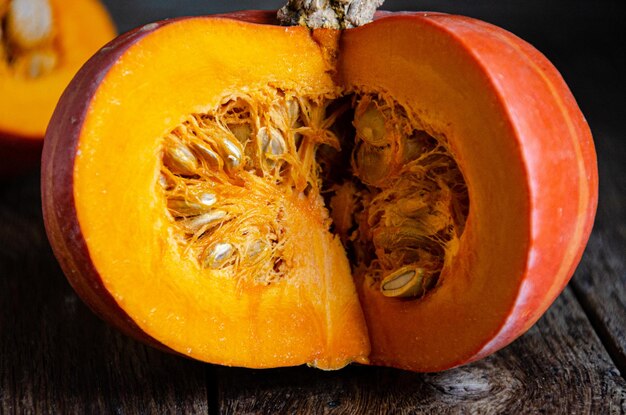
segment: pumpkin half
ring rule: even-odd
[[[0,0],[0,161],[0,173],[9,173],[21,170],[39,160],[45,130],[58,100],[64,90],[83,63],[101,47],[115,36],[116,31],[108,14],[98,0]]]
[[[374,23],[344,31],[275,26],[269,12],[247,12],[228,15],[178,19],[151,24],[121,36],[100,51],[81,70],[61,98],[46,135],[42,172],[43,206],[48,237],[70,283],[95,312],[126,333],[155,346],[212,363],[253,367],[271,367],[307,364],[330,370],[355,362],[391,366],[418,371],[442,370],[481,358],[512,342],[537,320],[565,286],[580,259],[592,225],[597,199],[597,173],[590,131],[563,79],[544,56],[520,39],[492,25],[465,17],[428,13],[379,14]]]

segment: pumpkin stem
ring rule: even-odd
[[[372,21],[376,9],[382,5],[385,0],[289,0],[287,4],[278,11],[278,20],[284,25],[300,25],[308,27],[312,29],[320,28],[341,29],[351,28],[361,26]]]

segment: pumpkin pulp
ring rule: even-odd
[[[413,126],[405,109],[394,103],[359,92],[349,99],[300,97],[275,89],[269,93],[226,97],[214,112],[190,116],[164,138],[162,174],[159,179],[180,249],[203,268],[218,270],[243,283],[273,284],[291,275],[290,269],[302,266],[294,258],[294,247],[305,237],[298,227],[292,228],[299,218],[313,215],[319,227],[338,235],[348,253],[353,274],[366,275],[371,284],[380,287],[383,294],[392,297],[420,297],[436,285],[449,247],[458,244],[469,208],[465,181],[444,142]]]

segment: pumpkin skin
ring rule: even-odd
[[[59,56],[57,65],[50,72],[35,78],[15,75],[3,61],[0,70],[0,88],[2,92],[0,100],[0,174],[11,174],[39,165],[43,139],[46,128],[59,97],[83,63],[99,49],[117,34],[110,16],[98,0],[49,0],[53,15],[55,49]]]
[[[42,169],[43,208],[47,232],[57,258],[74,289],[95,312],[122,331],[148,344],[213,363],[251,367],[274,367],[305,364],[331,370],[355,361],[418,371],[443,370],[476,360],[509,344],[537,321],[566,285],[580,259],[593,222],[597,200],[597,171],[591,133],[563,79],[545,57],[520,39],[489,24],[464,17],[429,13],[379,13],[375,23],[342,32],[277,27],[270,12],[242,12],[230,15],[178,19],[151,24],[117,38],[93,57],[74,78],[56,108],[45,139]],[[291,240],[302,269],[293,271],[297,278],[266,287],[234,283],[220,278],[208,279],[170,248],[160,202],[153,188],[157,179],[160,138],[187,113],[200,112],[217,104],[225,91],[251,89],[268,83],[297,90],[329,93],[337,87],[383,91],[413,109],[431,128],[445,135],[466,182],[471,206],[464,230],[434,289],[418,300],[387,299],[362,276],[353,278],[338,239],[318,229],[303,207],[289,222],[297,237]]]

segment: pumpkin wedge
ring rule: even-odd
[[[332,370],[353,362],[386,365],[417,371],[443,370],[481,358],[512,342],[539,318],[570,279],[589,235],[597,202],[597,174],[591,134],[568,88],[552,65],[531,46],[500,28],[465,17],[426,13],[381,14],[372,24],[343,31],[276,26],[270,13],[251,12],[228,15],[177,19],[151,24],[119,37],[93,57],[77,75],[59,101],[46,136],[42,172],[43,209],[49,240],[71,284],[95,312],[124,332],[150,344],[207,362],[250,367],[273,367],[306,364]]]
[[[62,92],[84,62],[116,34],[112,21],[100,2],[96,0],[0,0],[0,120],[0,173],[18,172],[39,162],[42,142],[48,122]]]

